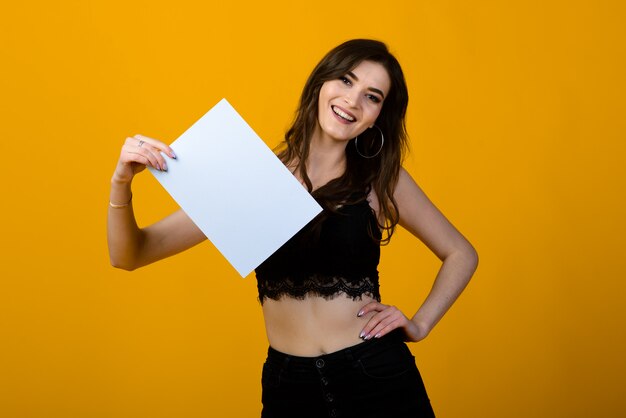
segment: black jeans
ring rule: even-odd
[[[372,339],[336,352],[316,357],[301,357],[288,355],[269,348],[267,359],[263,367],[262,382],[262,399],[263,405],[262,418],[315,418],[328,417],[417,418],[434,416],[424,385],[411,352],[402,340],[400,331],[397,330],[379,339]]]

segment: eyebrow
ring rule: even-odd
[[[373,87],[368,87],[368,90],[377,93],[381,95],[384,100],[385,96],[381,90]],[[356,81],[359,81],[358,77],[351,71],[347,72],[347,76],[348,75]]]

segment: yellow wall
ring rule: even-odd
[[[0,14],[2,230],[0,297],[0,417],[255,417],[260,412],[260,368],[267,348],[253,275],[243,281],[208,242],[172,259],[129,273],[110,268],[104,240],[109,181],[124,137],[140,133],[171,142],[222,97],[226,97],[269,144],[277,144],[291,119],[304,79],[326,50],[351,37],[374,37],[387,41],[403,65],[412,95],[408,123],[412,139],[412,154],[405,165],[435,202],[478,248],[482,261],[474,281],[458,303],[427,340],[412,346],[439,417],[616,417],[625,415],[624,250],[625,116],[625,17],[622,1],[461,1],[259,2],[75,0],[4,5]],[[439,264],[426,248],[401,230],[385,252],[381,268],[383,298],[412,314],[427,291]],[[142,174],[134,184],[136,213],[143,226],[175,210],[175,204],[149,174]]]

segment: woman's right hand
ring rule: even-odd
[[[149,166],[161,171],[167,171],[167,164],[161,152],[163,152],[171,158],[176,158],[174,151],[167,145],[159,140],[141,135],[137,135],[127,138],[122,148],[116,169],[113,176],[113,181],[121,183],[130,183],[135,175]]]

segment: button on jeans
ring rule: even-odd
[[[397,330],[379,339],[372,339],[336,352],[316,357],[302,357],[285,354],[270,347],[262,375],[262,399],[263,405],[262,418],[314,418],[329,417],[416,418],[435,417],[413,355],[402,340],[401,330]]]

